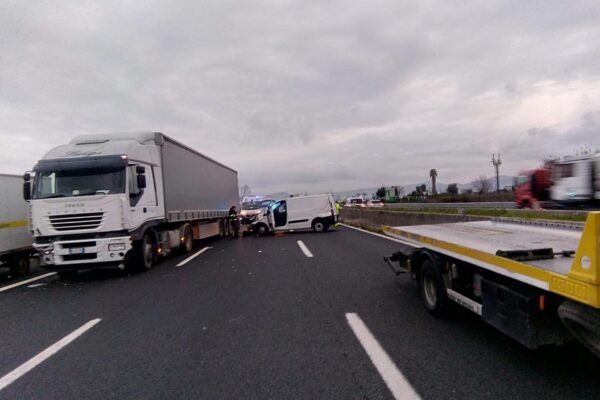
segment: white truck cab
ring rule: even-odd
[[[270,231],[287,231],[308,229],[312,229],[316,232],[324,232],[337,222],[338,217],[334,197],[330,194],[320,194],[311,196],[293,197],[273,202],[263,215],[253,223],[253,231],[260,235],[264,234]]]

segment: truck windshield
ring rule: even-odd
[[[122,167],[103,167],[101,168],[91,168],[67,170],[47,172],[38,172],[35,177],[33,198],[38,199],[62,197],[85,196],[91,195],[125,193],[125,169]]]

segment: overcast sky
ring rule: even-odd
[[[588,1],[288,1],[196,1],[43,1],[1,0],[0,13],[0,172],[22,173],[54,145],[61,144],[77,134],[148,130],[163,132],[238,170],[241,185],[248,184],[255,193],[279,191],[326,191],[418,182],[428,178],[428,170],[436,167],[441,182],[467,182],[481,175],[493,176],[492,152],[502,153],[501,173],[509,175],[538,165],[545,156],[569,154],[584,146],[598,147],[600,137],[600,1]]]

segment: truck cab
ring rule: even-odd
[[[74,139],[70,144],[53,149],[35,165],[30,199],[32,220],[32,229],[35,240],[34,246],[40,253],[46,265],[66,266],[90,263],[113,265],[121,263],[132,248],[131,234],[148,222],[164,216],[162,194],[158,192],[155,183],[161,180],[160,169],[155,168],[159,151],[153,146],[144,145],[132,140],[106,140],[83,137]]]

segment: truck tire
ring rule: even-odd
[[[436,317],[442,317],[446,314],[448,301],[441,273],[439,269],[430,259],[425,259],[421,265],[418,282],[420,294],[425,307],[429,313]]]
[[[10,262],[9,268],[11,276],[19,276],[28,275],[30,271],[30,264],[28,255],[21,255],[23,256],[13,258]]]
[[[588,306],[571,300],[566,300],[558,307],[558,314],[565,327],[570,331],[572,335],[598,357],[600,357],[600,310]]]
[[[261,223],[258,223],[253,229],[254,233],[258,236],[263,236],[268,232],[268,228],[265,224]]]
[[[187,254],[191,252],[193,248],[193,235],[191,227],[189,224],[186,224],[182,230],[183,234],[183,240],[178,249],[181,254]]]
[[[148,232],[144,236],[139,248],[138,249],[138,255],[136,264],[135,268],[141,272],[150,270],[156,263],[157,255],[157,251],[156,244],[154,238],[152,234]]]
[[[325,222],[321,219],[315,219],[312,224],[312,229],[316,232],[320,233],[326,231],[328,228]]]

